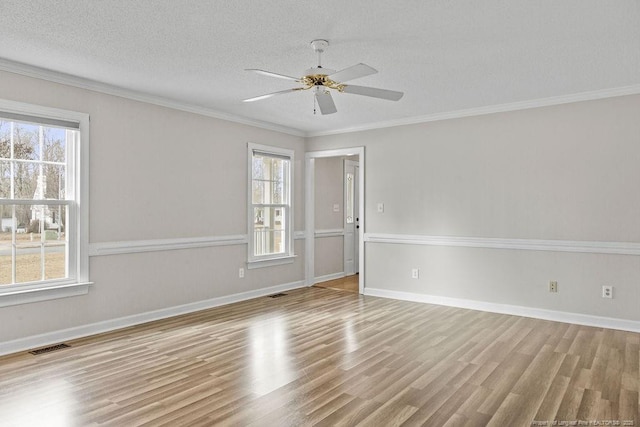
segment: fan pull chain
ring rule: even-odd
[[[314,102],[313,110],[313,114],[316,115],[316,107],[317,103],[316,98],[317,97],[313,96],[313,104]]]

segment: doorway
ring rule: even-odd
[[[349,268],[353,273],[359,272],[357,276],[359,294],[364,293],[365,281],[364,240],[365,223],[364,208],[364,180],[365,166],[364,147],[356,147],[352,148],[306,152],[305,162],[305,281],[308,287],[314,285],[315,279],[315,245],[317,233],[315,218],[315,204],[316,178],[315,165],[316,159],[333,157],[338,158],[354,156],[359,160],[350,166],[349,172],[353,174],[352,181],[353,187],[351,191],[353,196],[349,209],[347,207],[346,193],[343,206],[345,227],[342,231],[345,243],[348,239],[347,234],[351,232],[351,248],[349,252],[350,261]],[[348,209],[351,213],[351,221],[347,224],[346,217]],[[347,166],[343,172],[346,177]],[[345,276],[348,269],[345,265]],[[349,224],[350,230],[346,229]]]

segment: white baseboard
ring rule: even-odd
[[[303,280],[284,284],[215,298],[128,316],[43,334],[26,337],[0,343],[0,356],[36,348],[119,329],[166,318],[242,301],[303,287],[305,286]]]
[[[344,272],[339,272],[337,273],[336,273],[320,276],[314,278],[314,284],[323,282],[342,278],[346,276]]]
[[[365,288],[364,295],[402,300],[462,308],[496,313],[513,315],[560,322],[635,332],[640,332],[640,321],[604,317],[575,313],[571,313],[538,308],[488,302],[431,295],[372,288]]]

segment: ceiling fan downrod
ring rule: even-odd
[[[311,41],[311,45],[313,49],[317,54],[318,58],[318,68],[322,68],[321,63],[321,56],[325,49],[329,46],[329,42],[327,40],[321,39],[318,39]]]

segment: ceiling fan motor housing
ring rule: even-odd
[[[322,75],[323,75],[327,76],[332,74],[336,71],[328,68],[324,68],[320,66],[311,68],[305,70],[305,76]]]

